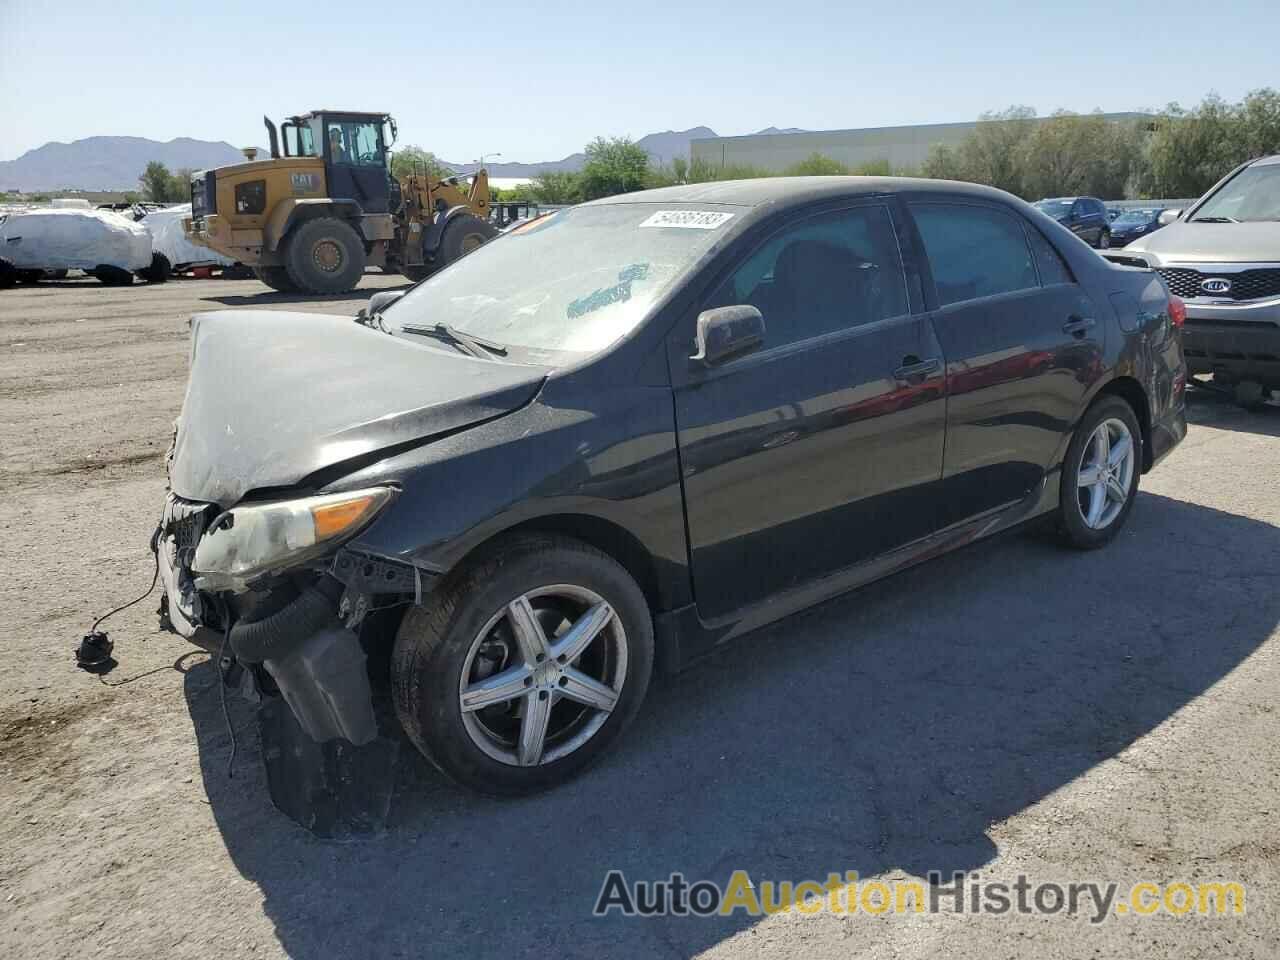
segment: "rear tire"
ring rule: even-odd
[[[1238,406],[1251,411],[1260,409],[1265,405],[1269,392],[1259,381],[1249,380],[1242,380],[1234,385],[1234,399]]]
[[[133,285],[134,275],[129,271],[118,267],[107,265],[99,265],[92,271],[92,275],[103,285],[112,287]]]
[[[298,289],[289,276],[285,268],[280,266],[252,267],[252,272],[255,278],[272,289],[284,293],[297,293]]]
[[[1108,395],[1096,400],[1082,419],[1069,445],[1061,470],[1058,527],[1065,544],[1080,549],[1097,549],[1113,539],[1127,521],[1137,495],[1143,460],[1143,437],[1136,415],[1128,403],[1118,396]],[[1099,444],[1104,427],[1107,435],[1105,448]],[[1100,460],[1104,449],[1106,454],[1105,461]]]
[[[167,257],[162,253],[154,252],[150,266],[141,270],[137,271],[137,276],[148,283],[165,283],[172,273],[172,266]]]
[[[649,684],[653,661],[652,615],[642,592],[627,571],[611,557],[583,543],[560,537],[539,535],[514,539],[448,580],[430,599],[430,606],[412,608],[402,622],[392,655],[391,678],[396,711],[408,736],[429,761],[459,784],[489,795],[518,795],[542,790],[565,781],[602,755],[637,714]],[[515,611],[527,609],[535,633],[519,633]],[[477,693],[484,681],[498,682],[505,672],[511,678],[490,693]],[[587,640],[574,653],[570,624]],[[486,705],[464,708],[463,700],[483,696]],[[530,727],[531,718],[541,718],[541,727]],[[603,706],[584,705],[595,696]]]
[[[344,293],[355,289],[363,274],[366,256],[363,242],[355,230],[344,221],[331,217],[322,217],[307,221],[295,229],[286,241],[284,260],[289,278],[300,291],[320,295]]]

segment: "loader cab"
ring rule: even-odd
[[[391,209],[391,179],[389,167],[389,142],[394,136],[394,122],[385,114],[318,111],[289,118],[281,127],[285,155],[323,158],[329,198],[356,200],[365,214],[386,213]]]

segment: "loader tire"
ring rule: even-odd
[[[289,277],[285,268],[278,266],[268,266],[264,267],[251,267],[254,277],[274,290],[284,293],[297,293],[298,289]]]
[[[406,278],[415,283],[419,282],[430,276],[439,269],[439,264],[435,262],[418,265],[402,265],[401,272]]]
[[[300,291],[319,295],[345,293],[355,288],[363,275],[366,256],[363,241],[353,228],[342,220],[330,217],[323,217],[307,221],[294,230],[287,239],[284,257],[288,277]]]
[[[498,235],[498,230],[487,221],[469,213],[456,215],[446,226],[434,264],[437,269],[454,262]]]

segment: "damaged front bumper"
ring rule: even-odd
[[[191,567],[197,551],[226,516],[215,506],[168,495],[155,545],[164,594],[161,604],[161,625],[246,670],[249,688],[262,697],[282,696],[305,734],[320,744],[337,738],[358,746],[372,742],[378,734],[364,649],[357,632],[368,611],[389,601],[421,599],[423,576],[415,567],[334,547],[325,555],[309,555],[305,565],[248,581],[236,590],[212,590]]]

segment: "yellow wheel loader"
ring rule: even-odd
[[[439,179],[422,170],[399,180],[390,172],[390,147],[396,136],[396,122],[387,114],[319,110],[289,118],[278,128],[264,116],[272,158],[257,161],[255,150],[246,150],[247,162],[200,172],[191,181],[192,217],[184,223],[188,238],[251,267],[260,280],[278,291],[333,295],[355,289],[366,266],[377,266],[418,281],[498,234],[488,220],[490,206],[487,171],[478,169],[466,190],[457,177]]]

